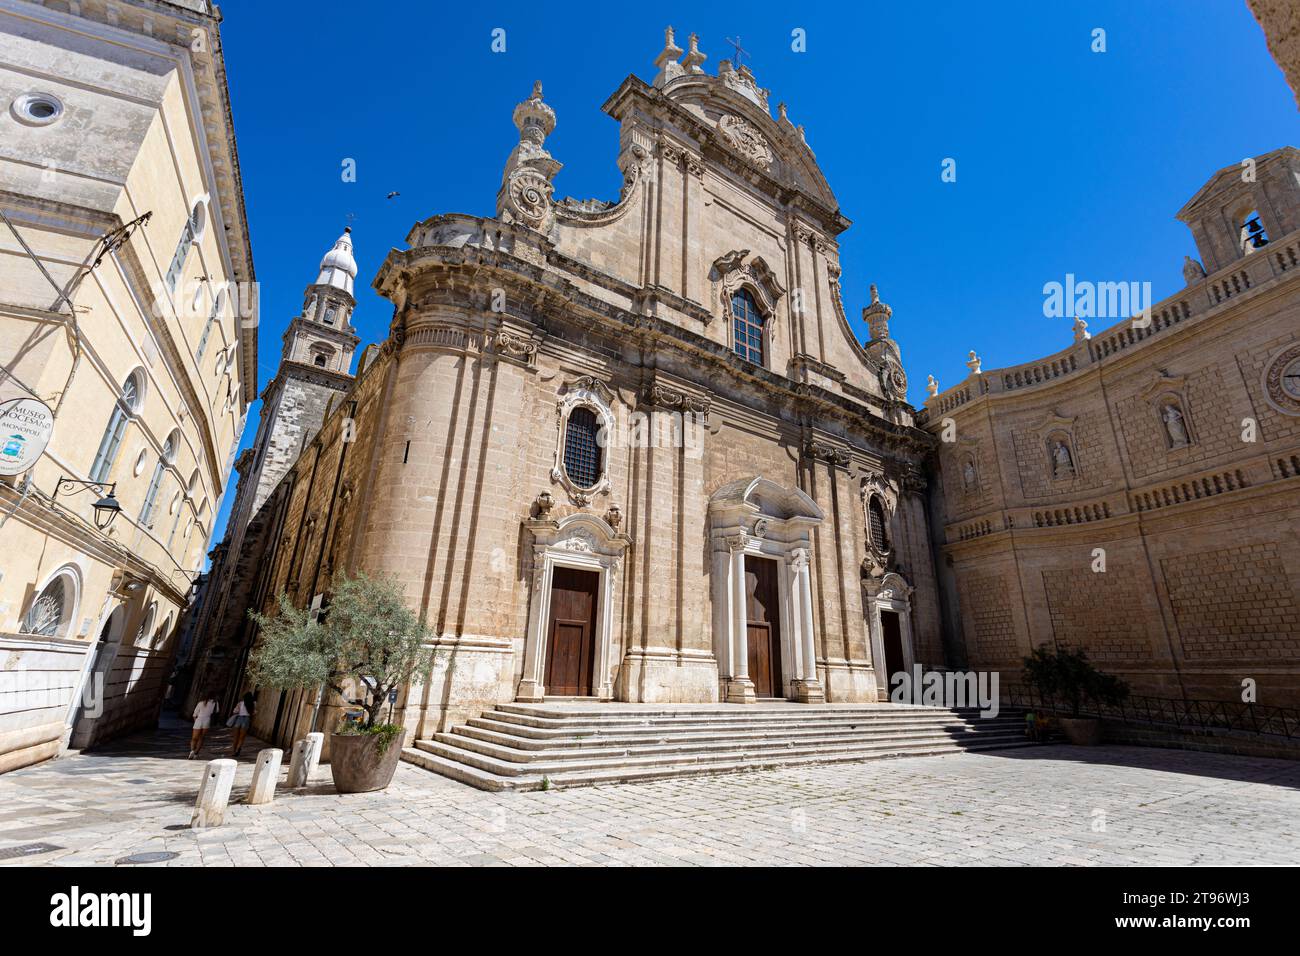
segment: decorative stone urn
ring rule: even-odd
[[[371,734],[333,734],[331,738],[330,767],[336,790],[340,793],[360,793],[381,790],[390,785],[400,758],[402,747],[401,734],[388,738]],[[382,747],[386,739],[388,746]]]

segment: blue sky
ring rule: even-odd
[[[261,301],[259,391],[276,372],[283,333],[323,255],[352,215],[359,268],[356,325],[364,343],[384,337],[392,308],[369,287],[388,249],[401,246],[412,223],[442,211],[492,216],[503,163],[518,137],[510,114],[539,78],[559,123],[546,145],[564,167],[556,178],[557,196],[615,198],[617,126],[599,107],[630,72],[650,81],[668,23],[682,45],[696,31],[709,73],[733,53],[725,38],[740,37],[758,80],[806,131],[807,139],[852,226],[840,239],[845,305],[856,328],[872,281],[895,311],[890,330],[901,346],[913,404],[922,403],[927,373],[949,387],[965,376],[966,350],[977,349],[987,369],[1026,361],[1068,345],[1070,320],[1043,318],[1043,285],[1072,273],[1083,280],[1150,281],[1156,301],[1182,288],[1181,257],[1196,250],[1174,213],[1217,169],[1283,145],[1300,145],[1295,103],[1244,0],[974,3],[750,4],[705,10],[698,4],[453,4],[407,0],[292,3],[226,0],[222,31]],[[956,159],[957,182],[940,181],[943,159]],[[252,443],[260,405],[253,404],[243,442]],[[506,30],[506,53],[490,50],[495,28]],[[1091,52],[1095,28],[1106,30],[1106,53]],[[794,29],[806,31],[806,53],[790,49]],[[346,158],[356,160],[356,183],[340,176]],[[220,539],[233,489],[213,533]]]

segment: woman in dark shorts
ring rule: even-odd
[[[248,692],[243,697],[232,716],[232,756],[237,758],[240,754],[244,742],[249,730],[255,707],[255,699],[252,693]]]

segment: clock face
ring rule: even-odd
[[[1300,400],[1300,357],[1287,364],[1281,374],[1281,388],[1286,394],[1295,399]]]
[[[1284,414],[1300,416],[1300,342],[1286,348],[1274,356],[1265,367],[1263,381],[1265,396],[1269,404]]]

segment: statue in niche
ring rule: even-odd
[[[1052,473],[1054,479],[1073,477],[1075,473],[1075,468],[1071,452],[1067,443],[1062,440],[1054,440],[1052,451]]]
[[[963,484],[964,490],[968,493],[975,489],[977,481],[976,471],[972,461],[968,459],[964,464],[963,471]]]
[[[1161,416],[1171,447],[1176,448],[1185,446],[1189,444],[1189,438],[1183,414],[1177,404],[1172,402],[1164,405]]]

